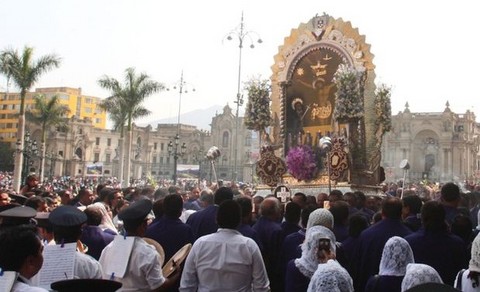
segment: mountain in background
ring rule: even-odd
[[[200,109],[185,113],[180,116],[180,123],[195,126],[199,129],[211,131],[211,126],[212,118],[217,114],[222,114],[224,106],[215,105],[205,109]],[[154,128],[156,128],[157,124],[176,124],[178,120],[177,116],[171,117],[152,121],[147,123],[142,123],[138,125],[145,126],[149,124]]]

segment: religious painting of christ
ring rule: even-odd
[[[344,59],[339,51],[327,45],[320,45],[305,55],[295,64],[286,91],[286,126],[287,134],[293,141],[297,141],[298,137],[308,132],[314,134],[320,132],[325,133],[332,130],[332,116],[335,105],[335,95],[336,87],[333,78],[340,64],[342,64]]]

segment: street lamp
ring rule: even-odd
[[[321,149],[326,152],[327,163],[326,167],[327,167],[328,185],[329,195],[331,192],[331,179],[330,175],[331,161],[330,152],[332,148],[332,145],[331,138],[327,136],[323,136],[319,141],[319,144]]]
[[[257,39],[256,42],[260,44],[262,41],[256,32],[247,30],[245,30],[244,22],[243,17],[243,13],[242,11],[241,21],[239,27],[235,28],[235,29],[228,33],[226,39],[230,41],[235,37],[239,40],[239,56],[238,69],[237,92],[236,101],[233,102],[236,103],[236,118],[235,122],[234,147],[234,156],[233,181],[234,183],[237,179],[237,170],[238,140],[238,130],[239,110],[240,106],[242,106],[244,101],[243,96],[240,91],[241,77],[242,51],[244,41],[246,40],[250,42],[250,48],[255,48],[254,41],[251,35],[256,35]]]
[[[172,141],[169,142],[167,148],[169,156],[173,156],[174,160],[173,181],[173,185],[176,185],[177,179],[177,162],[178,158],[183,156],[186,152],[187,147],[185,143],[182,143],[181,147],[180,148],[180,153],[178,148],[179,142],[179,135],[177,134],[174,139],[174,142]]]
[[[21,153],[24,157],[22,166],[22,175],[21,182],[23,182],[27,176],[29,171],[29,169],[33,164],[33,159],[38,156],[39,152],[38,153],[37,141],[32,139],[31,138],[30,133],[27,131],[24,138],[24,146],[23,150],[21,147],[21,143],[20,139],[17,140],[16,145],[16,153],[19,154]]]
[[[182,93],[188,93],[188,88],[187,90],[188,83],[184,81],[183,75],[183,71],[182,69],[180,81],[172,87],[176,90],[178,87],[179,93],[178,118],[177,119],[177,132],[174,141],[170,141],[167,147],[168,152],[169,156],[173,156],[174,160],[174,167],[173,182],[176,186],[177,178],[177,162],[178,158],[183,156],[186,152],[187,148],[185,143],[182,143],[181,148],[179,153],[178,148],[180,137],[180,125],[181,105]],[[192,91],[196,91],[195,90],[192,86]],[[167,88],[168,91],[171,90]]]

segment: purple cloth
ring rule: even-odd
[[[165,254],[165,260],[167,261],[179,250],[185,245],[189,243],[193,243],[193,234],[192,230],[190,226],[184,223],[178,218],[171,218],[164,216],[155,222],[149,225],[144,236],[153,239],[159,243],[163,247]]]
[[[364,291],[368,279],[373,275],[377,274],[379,270],[379,266],[385,243],[390,238],[394,236],[404,237],[412,233],[410,229],[403,224],[400,219],[393,219],[385,218],[365,230],[361,234],[357,245],[351,257],[352,263],[352,277],[354,281],[355,291],[360,292]]]
[[[310,278],[307,277],[301,273],[295,265],[295,259],[293,259],[288,262],[286,270],[285,279],[285,290],[283,291],[290,292],[303,292],[307,291],[309,283],[310,283]]]
[[[372,276],[368,281],[365,288],[365,292],[378,292],[382,291],[395,292],[400,292],[401,290],[401,283],[404,277],[405,276],[378,276],[378,279],[374,276]]]
[[[411,247],[414,254],[415,263],[421,263],[429,265],[437,271],[441,277],[444,283],[453,286],[454,280],[456,275],[461,269],[468,268],[468,253],[466,244],[461,238],[446,231],[437,231],[439,232],[427,231],[423,228],[411,235],[404,237]]]
[[[190,215],[186,223],[191,226],[195,240],[202,236],[209,234],[215,233],[218,228],[216,221],[216,217],[218,209],[218,206],[214,205],[211,205],[202,210],[196,212]]]
[[[114,240],[115,235],[109,233],[104,231],[98,226],[86,225],[88,226],[84,226],[80,240],[84,244],[88,247],[87,254],[98,260],[103,250],[110,242]]]

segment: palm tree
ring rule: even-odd
[[[126,110],[126,106],[120,106],[121,99],[117,98],[117,96],[111,96],[106,99],[100,104],[99,103],[100,108],[101,108],[109,113],[110,118],[113,122],[113,129],[116,131],[120,130],[120,136],[118,146],[118,151],[117,153],[119,161],[119,170],[118,177],[121,182],[123,177],[124,162],[123,157],[124,139],[125,125],[127,118]]]
[[[111,91],[112,96],[105,100],[103,108],[107,110],[110,114],[117,126],[121,131],[120,147],[119,151],[120,171],[119,179],[123,185],[128,185],[130,181],[131,149],[133,137],[132,128],[132,122],[136,119],[149,115],[151,112],[146,108],[142,104],[148,96],[165,89],[164,85],[155,81],[151,80],[149,76],[144,73],[137,75],[134,68],[127,68],[125,71],[125,84],[121,85],[119,81],[113,78],[106,76],[101,77],[98,81],[99,85],[104,88]],[[126,176],[124,181],[123,179],[123,141],[122,132],[125,125],[127,130],[126,165]]]
[[[37,124],[41,125],[41,149],[40,172],[40,180],[42,181],[44,177],[44,170],[46,147],[45,143],[47,130],[49,128],[52,126],[58,126],[63,128],[67,126],[66,116],[70,111],[68,107],[64,105],[61,105],[58,96],[54,96],[48,99],[43,95],[39,95],[34,97],[35,109],[30,111],[26,112],[26,116],[28,120]]]
[[[0,53],[0,72],[10,78],[19,89],[20,91],[20,100],[21,98],[18,126],[18,135],[19,146],[22,150],[24,146],[25,118],[25,98],[27,93],[39,79],[42,74],[60,65],[60,58],[55,55],[46,55],[41,57],[35,61],[33,59],[33,48],[26,46],[21,54],[17,50],[7,49]],[[15,158],[14,175],[14,179],[13,184],[14,190],[19,191],[21,182],[20,183],[23,160],[23,155],[18,152]]]

